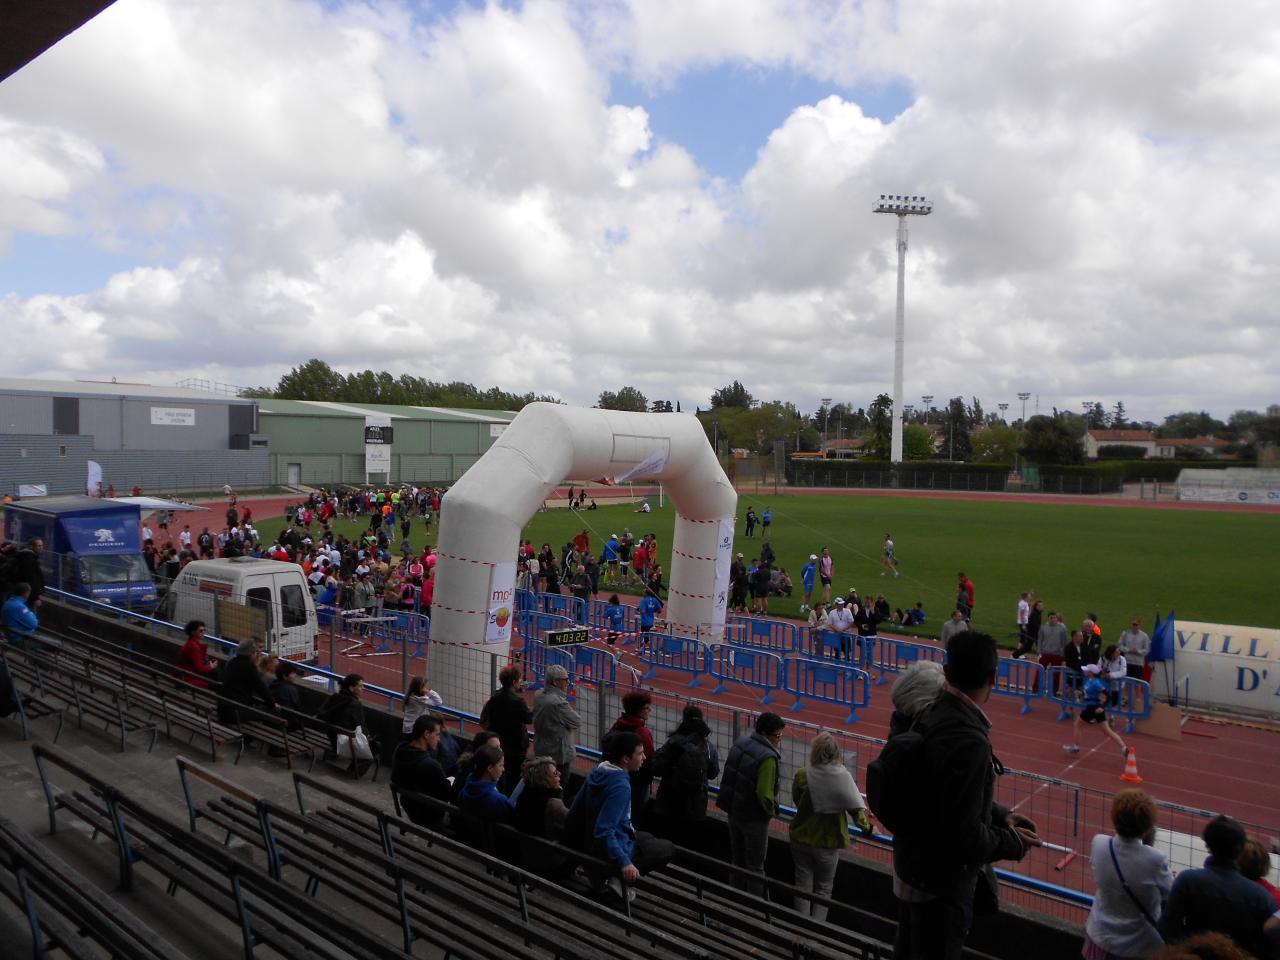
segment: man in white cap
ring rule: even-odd
[[[851,647],[848,638],[854,631],[854,618],[843,597],[837,596],[828,615],[827,629],[837,633],[841,635],[841,652],[848,658]]]
[[[818,558],[816,554],[811,554],[807,563],[802,567],[801,573],[803,596],[799,611],[803,614],[808,612],[816,580],[817,562]]]

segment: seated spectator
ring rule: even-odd
[[[239,724],[237,705],[256,706],[269,710],[274,710],[275,700],[257,666],[261,651],[260,641],[254,638],[239,643],[236,653],[226,665],[219,693],[221,697],[218,707],[218,718],[220,722],[233,725]]]
[[[404,698],[402,733],[407,740],[412,733],[415,722],[431,708],[443,705],[443,698],[435,691],[428,688],[425,676],[417,676],[411,681]]]
[[[511,824],[514,820],[514,804],[498,787],[504,775],[504,754],[500,746],[482,746],[473,756],[469,774],[456,803],[462,816],[455,817],[455,829],[465,842],[484,849],[492,849],[485,836],[487,824]]]
[[[813,607],[808,616],[808,624],[811,630],[824,630],[828,628],[828,616],[824,602],[820,600],[814,602]]]
[[[1259,960],[1234,943],[1231,938],[1219,933],[1202,933],[1173,945],[1167,946],[1154,956],[1154,960]]]
[[[435,757],[442,725],[435,717],[421,716],[416,719],[408,738],[398,745],[393,756],[391,782],[401,795],[401,803],[406,815],[413,823],[427,827],[436,827],[443,821],[444,811],[433,805],[414,798],[413,793],[447,802],[449,798],[449,787],[444,770]]]
[[[792,580],[785,568],[780,568],[777,572],[776,580],[774,583],[774,592],[779,595],[790,597],[794,589]]]
[[[568,810],[563,800],[560,770],[554,759],[548,756],[535,756],[526,760],[522,772],[523,786],[515,803],[515,824],[522,833],[543,838],[558,839],[563,829]]]
[[[912,625],[920,625],[926,623],[926,615],[924,610],[922,601],[917,601],[913,608],[909,611],[910,621]]]
[[[198,688],[209,688],[209,681],[205,678],[217,670],[218,662],[208,656],[207,644],[204,639],[206,631],[205,622],[198,620],[192,620],[187,623],[185,628],[187,639],[177,656],[174,666],[180,671],[178,677],[182,681]]]
[[[1259,957],[1273,956],[1280,943],[1280,914],[1267,890],[1242,875],[1237,865],[1247,838],[1243,827],[1235,820],[1220,814],[1205,827],[1203,838],[1210,854],[1203,868],[1184,870],[1174,880],[1161,924],[1165,941],[1175,943],[1202,932],[1219,932],[1231,937],[1239,946]]]
[[[350,733],[360,727],[368,740],[371,751],[377,756],[381,748],[376,738],[370,735],[364,724],[363,706],[360,693],[363,688],[363,677],[358,674],[348,674],[339,682],[339,690],[328,698],[316,715],[317,719],[334,727],[329,732],[331,743],[336,753],[338,732]],[[352,759],[353,772],[359,774],[369,761]]]
[[[501,746],[500,736],[494,731],[483,729],[474,734],[468,746],[459,756],[456,764],[453,783],[451,787],[451,802],[457,804],[458,800],[471,772],[475,758],[480,749],[486,746]]]
[[[1084,956],[1148,957],[1162,948],[1163,942],[1156,925],[1173,882],[1167,856],[1152,846],[1157,813],[1154,801],[1144,791],[1131,789],[1117,793],[1111,803],[1111,817],[1116,836],[1098,834],[1092,839],[1091,862],[1095,883],[1095,895],[1086,926]]]
[[[619,901],[625,896],[630,900],[634,895],[632,891],[623,889],[622,883],[633,884],[643,875],[666,864],[674,855],[674,846],[669,842],[635,830],[631,818],[632,794],[629,776],[645,764],[644,744],[638,734],[622,730],[605,739],[604,760],[593,770],[574,799],[565,828],[566,842],[609,861],[621,871],[621,878],[609,877],[607,887]]]
[[[1275,885],[1271,883],[1269,877],[1272,867],[1266,847],[1259,841],[1250,837],[1246,842],[1238,862],[1242,875],[1262,886],[1271,896],[1277,908],[1280,909],[1280,893]]]
[[[32,588],[27,582],[18,582],[14,587],[14,592],[4,603],[0,611],[0,620],[3,624],[4,636],[15,646],[23,646],[26,640],[34,635],[38,625],[38,617],[29,604]]]
[[[438,745],[436,751],[436,758],[444,770],[447,777],[454,778],[460,755],[462,751],[457,739],[452,735],[444,721],[441,720]]]
[[[270,683],[269,688],[278,706],[287,710],[286,721],[288,730],[292,732],[303,729],[304,723],[300,693],[296,685],[298,670],[297,666],[289,661],[279,661],[275,669],[275,679]]]

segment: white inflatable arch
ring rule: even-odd
[[[564,478],[658,479],[677,510],[665,617],[676,632],[687,636],[714,637],[723,631],[737,496],[711,448],[700,423],[693,415],[633,413],[534,402],[523,409],[489,450],[448,491],[441,514],[431,632],[433,641],[451,645],[486,645],[485,650],[505,655],[509,646],[519,539],[524,525]]]

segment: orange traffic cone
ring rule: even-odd
[[[1143,778],[1139,775],[1136,760],[1136,753],[1132,747],[1127,750],[1125,769],[1121,777],[1121,780],[1132,783],[1139,783],[1143,782]]]

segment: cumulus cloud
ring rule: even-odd
[[[1132,415],[1155,417],[1174,409],[1260,407],[1280,396],[1280,337],[1272,300],[1280,254],[1274,155],[1280,144],[1280,14],[1258,2],[1204,15],[1190,0],[1121,5],[1091,0],[1060,9],[986,0],[789,0],[743,4],[721,0],[493,3],[420,18],[404,7],[274,0],[258,5],[130,0],[116,4],[0,87],[0,257],[14,233],[78,236],[136,256],[137,265],[76,296],[0,294],[0,321],[33,334],[12,346],[12,370],[34,376],[120,376],[162,383],[189,376],[260,385],[314,354],[345,370],[368,367],[556,393],[579,404],[626,383],[692,407],[730,379],[812,410],[821,395],[865,403],[890,385],[895,284],[894,219],[869,212],[878,192],[927,193],[936,213],[909,224],[907,400],[977,393],[989,407],[1023,389],[1040,394],[1043,406],[1123,400]],[[752,169],[727,182],[682,143],[655,137],[645,108],[613,98],[614,79],[678,93],[688,72],[726,68],[811,77],[831,92],[799,105],[758,145]],[[861,93],[889,80],[915,93],[914,103],[891,122],[873,116]]]

